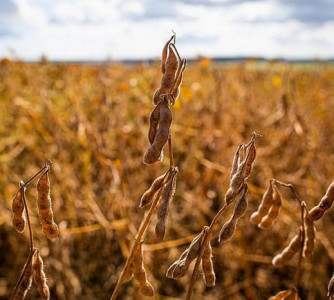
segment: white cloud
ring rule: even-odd
[[[43,53],[51,59],[64,60],[104,59],[108,57],[117,59],[132,58],[147,58],[159,56],[161,48],[173,29],[178,34],[177,42],[183,56],[192,57],[199,54],[211,56],[262,56],[273,57],[277,56],[290,57],[332,57],[334,46],[334,20],[330,16],[328,0],[325,1],[327,7],[316,6],[317,0],[305,0],[304,5],[301,1],[273,0],[268,1],[216,0],[206,1],[196,0],[141,0],[93,0],[50,0],[46,1],[30,0],[0,0],[0,6],[7,10],[8,14],[0,14],[0,56],[7,56],[9,48],[13,48],[21,58],[31,60],[38,59]],[[2,15],[8,16],[10,11],[11,17],[6,18]],[[311,12],[314,7],[318,9]]]

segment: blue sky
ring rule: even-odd
[[[43,54],[54,60],[75,60],[136,59],[159,57],[162,46],[174,30],[177,34],[177,45],[183,56],[190,58],[198,55],[213,56],[255,56],[295,58],[327,58],[334,57],[334,0],[269,0],[265,1],[227,0],[108,0],[0,0],[0,57],[15,57],[26,60],[38,60]]]

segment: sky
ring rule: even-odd
[[[0,0],[0,57],[7,57],[25,60],[39,60],[43,54],[50,60],[94,60],[145,59],[158,57],[164,44],[172,34],[172,29],[177,35],[177,46],[182,55],[187,58],[193,58],[199,55],[213,57],[259,56],[269,58],[308,59],[326,59],[334,57],[334,0],[168,0],[5,0]]]

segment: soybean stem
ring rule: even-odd
[[[181,57],[174,43],[170,43],[170,46],[173,47],[174,50],[177,55],[177,56],[180,62],[181,61],[182,61]]]
[[[169,92],[169,93],[172,97],[174,102],[176,100],[172,94],[172,93],[174,89],[176,84],[182,75],[183,72],[185,68],[187,63],[186,59],[182,59],[181,64],[181,65],[178,69],[176,73],[175,78],[173,84],[170,89]]]
[[[23,187],[25,187],[29,184],[40,174],[47,169],[51,168],[50,167],[51,162],[49,160],[45,165],[44,167],[43,167],[35,174],[24,183]]]
[[[170,168],[174,167],[173,149],[172,144],[172,137],[170,132],[168,139],[169,154],[170,158]]]
[[[301,232],[302,230],[301,242],[301,246],[299,252],[298,264],[295,276],[294,284],[298,291],[299,287],[301,274],[301,265],[303,256],[303,252],[305,239],[305,214],[304,212],[306,208],[306,207],[303,201],[301,204],[301,217],[302,225]]]
[[[290,189],[294,195],[294,196],[296,200],[302,208],[303,206],[304,208],[307,212],[309,211],[307,207],[305,202],[301,201],[297,194],[297,193],[294,187],[291,183],[285,183],[280,181],[276,179],[271,179],[274,181],[278,184],[282,186]]]

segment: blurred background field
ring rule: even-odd
[[[27,193],[37,244],[41,250],[53,299],[109,299],[144,212],[138,208],[140,197],[154,179],[168,168],[168,154],[161,165],[145,166],[141,161],[147,146],[148,117],[152,108],[151,97],[160,83],[159,63],[126,65],[119,64],[105,65],[53,64],[46,61],[32,64],[4,60],[0,64],[0,297],[7,300],[16,283],[29,251],[28,233],[18,235],[11,225],[11,203],[20,179],[27,180],[50,158],[53,162],[50,176],[55,219],[61,230],[61,237],[52,243],[43,236],[37,217],[35,188],[28,188]],[[297,231],[299,226],[299,209],[289,193],[281,189],[284,199],[282,214],[271,230],[263,231],[249,223],[249,216],[256,209],[271,177],[294,184],[299,195],[310,207],[317,204],[334,178],[334,65],[318,63],[303,65],[268,62],[260,65],[253,61],[224,65],[204,59],[192,62],[186,69],[180,98],[173,108],[174,120],[173,131],[175,159],[179,169],[175,199],[170,207],[169,225],[165,243],[157,243],[154,233],[154,226],[150,226],[144,245],[146,268],[156,291],[155,299],[180,299],[185,293],[191,274],[178,281],[167,279],[165,275],[166,270],[203,226],[208,224],[219,208],[228,185],[231,162],[238,143],[248,142],[254,130],[264,136],[258,140],[258,155],[249,184],[249,207],[232,241],[220,247],[214,242],[214,263],[217,279],[216,288],[206,288],[199,277],[195,289],[195,299],[264,299],[291,285],[297,261],[295,257],[285,268],[274,269],[271,260]],[[312,259],[303,263],[302,285],[303,289],[302,299],[325,299],[327,285],[333,271],[334,253],[333,210],[315,225],[318,231],[315,252]],[[137,283],[132,279],[123,286],[120,299],[145,299],[138,292]],[[38,299],[36,287],[32,287],[26,299]]]

